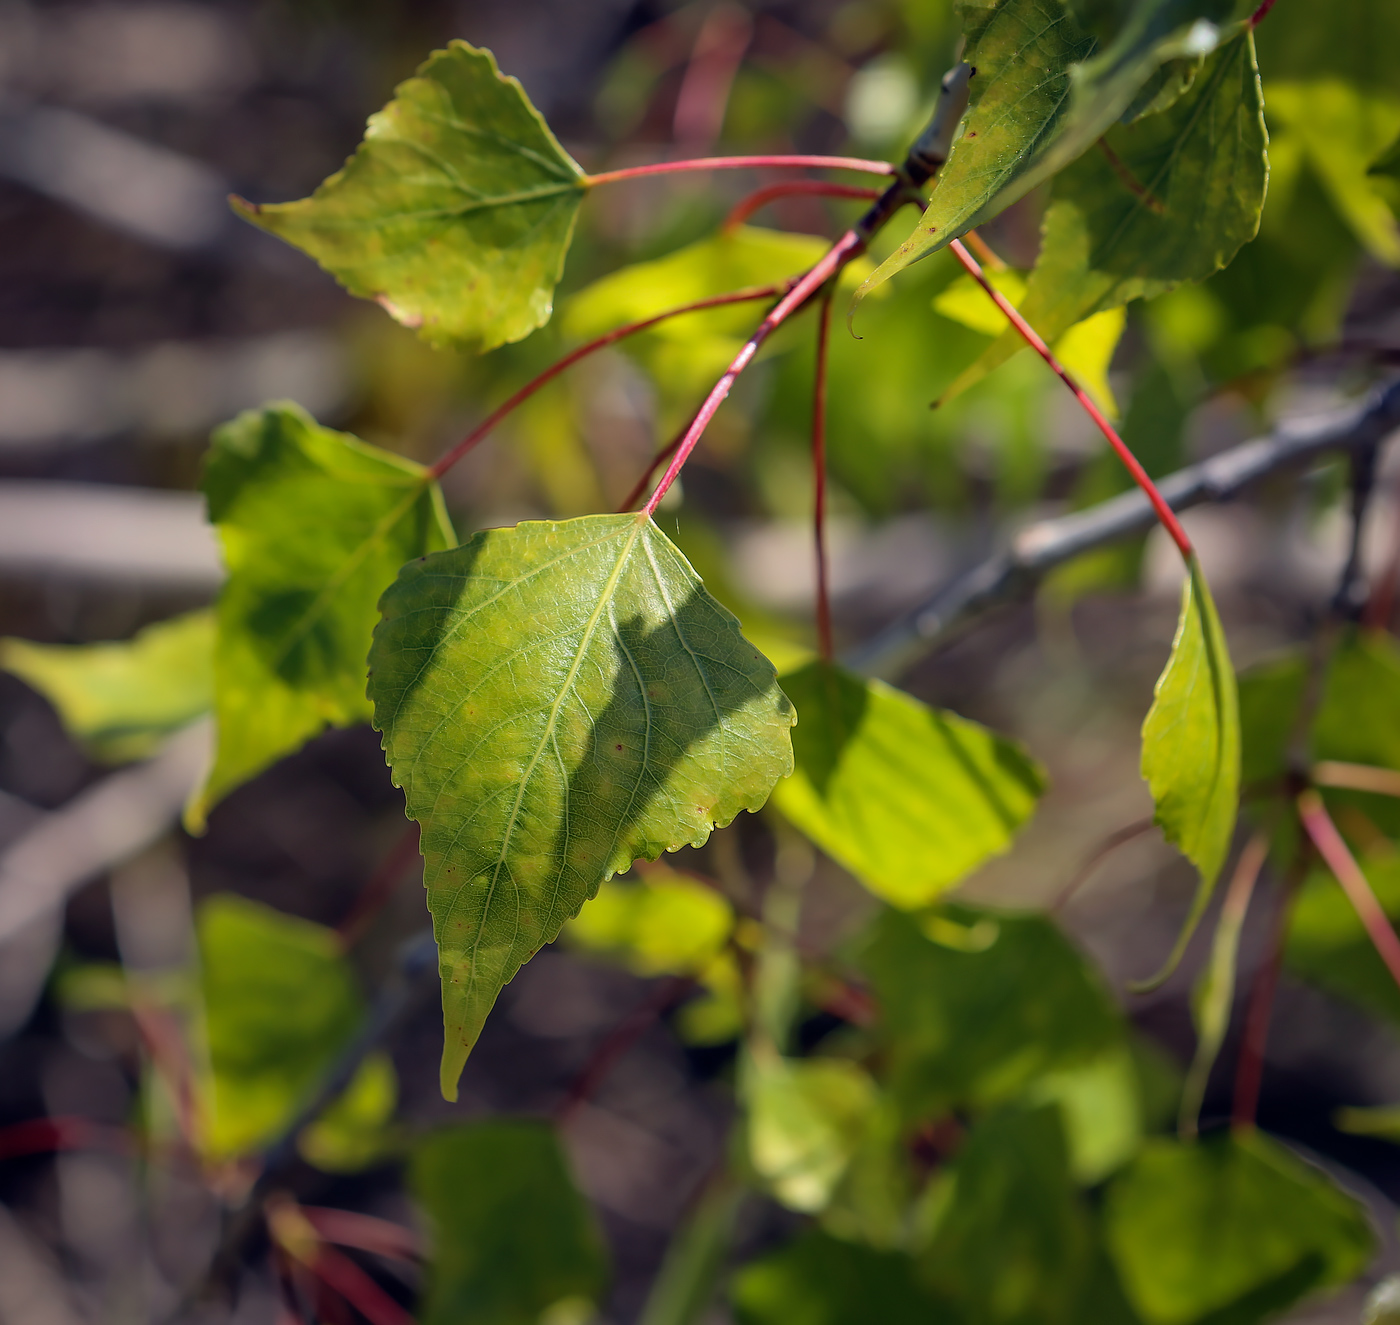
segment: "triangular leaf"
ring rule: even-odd
[[[1142,988],[1162,982],[1174,969],[1209,902],[1230,847],[1237,812],[1241,762],[1241,742],[1237,689],[1222,627],[1198,560],[1193,554],[1183,588],[1181,612],[1171,654],[1155,688],[1154,701],[1142,728],[1142,772],[1156,804],[1155,820],[1166,838],[1196,866],[1201,879],[1187,919],[1164,969]]]
[[[1004,851],[1033,811],[1044,786],[1044,774],[1020,747],[973,722],[930,707],[880,681],[866,681],[834,665],[816,662],[784,677],[781,684],[797,708],[799,721],[792,738],[797,771],[774,790],[775,803],[791,821],[881,898],[904,908],[923,907],[990,857]]]
[[[370,693],[395,781],[404,788],[409,813],[422,823],[425,877],[440,953],[446,1030],[441,1084],[449,1097],[497,993],[606,880],[635,860],[705,841],[713,826],[760,807],[791,766],[791,709],[767,660],[742,638],[737,621],[711,598],[680,553],[648,519],[619,514],[481,532],[458,549],[410,563],[385,595],[371,653]]]
[[[218,530],[228,574],[216,608],[218,635],[214,662],[217,752],[207,783],[187,808],[187,823],[196,830],[219,798],[329,726],[368,722],[372,712],[365,695],[365,665],[380,595],[404,561],[454,543],[438,486],[422,466],[320,426],[297,406],[285,404],[247,412],[215,432],[204,481],[211,520]]]
[[[213,613],[204,609],[149,626],[127,641],[74,646],[42,645],[15,638],[0,640],[0,666],[18,675],[47,698],[57,710],[66,730],[100,761],[118,763],[151,755],[168,736],[209,710],[212,704]]]
[[[372,117],[357,153],[306,200],[261,206],[234,199],[239,214],[311,255],[354,295],[379,301],[399,321],[418,329],[430,343],[484,351],[521,339],[548,321],[586,181],[582,171],[562,148],[514,78],[501,76],[491,53],[455,39],[397,88],[394,100]]]

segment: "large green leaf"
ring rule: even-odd
[[[1206,54],[1221,40],[1223,26],[1246,18],[1253,6],[1243,0],[1148,0],[1136,6],[1106,46],[1075,18],[1082,8],[1051,0],[965,0],[962,5],[968,42],[963,58],[976,69],[962,131],[939,175],[929,203],[913,234],[864,283],[857,297],[999,212],[1077,158],[1120,118],[1164,62]]]
[[[311,255],[354,295],[379,301],[397,320],[418,329],[432,344],[487,350],[524,337],[550,319],[554,288],[561,274],[587,178],[558,142],[514,78],[501,76],[491,53],[455,39],[397,88],[394,100],[371,118],[358,151],[307,200],[262,206],[234,199],[239,214]]]
[[[1045,1074],[1087,1066],[1122,1041],[1121,1019],[1115,1004],[1085,961],[1047,919],[1031,916],[997,915],[949,907],[948,918],[972,929],[985,925],[989,935],[961,950],[928,936],[942,930],[890,910],[881,917],[861,958],[883,1010],[880,1032],[887,1044],[888,1080],[907,1120],[917,1122],[954,1107],[987,1107],[1016,1098]]]
[[[1088,151],[1056,177],[1042,232],[1042,246],[1019,311],[1047,341],[1054,342],[1080,320],[1136,299],[1152,297],[1184,281],[1200,281],[1226,265],[1258,231],[1268,179],[1267,136],[1251,33],[1244,33],[1209,57],[1190,89],[1169,110],[1111,130],[1102,140],[1110,152]],[[945,401],[1027,347],[1017,332],[1009,328],[945,393]]]
[[[1167,963],[1154,981],[1160,982],[1174,969],[1209,902],[1230,847],[1237,812],[1241,762],[1241,737],[1236,684],[1222,627],[1198,560],[1193,554],[1184,584],[1180,617],[1169,660],[1156,685],[1154,701],[1142,727],[1142,772],[1156,804],[1155,819],[1166,838],[1196,866],[1201,879],[1188,916]]]
[[[22,678],[53,703],[67,731],[96,758],[109,763],[148,757],[172,734],[210,709],[213,697],[212,658],[214,646],[214,614],[203,609],[149,626],[127,641],[76,646],[42,645],[15,638],[0,640],[0,666]]]
[[[440,952],[446,1031],[441,1083],[449,1096],[500,988],[608,879],[635,860],[705,841],[713,826],[764,804],[775,782],[790,771],[792,708],[778,687],[772,667],[740,634],[738,622],[711,598],[679,552],[649,520],[622,514],[480,532],[459,548],[407,564],[385,596],[371,654],[370,693],[395,781],[404,788],[409,813],[422,823],[425,879]]]
[[[433,1248],[423,1319],[424,1325],[537,1325],[545,1321],[591,1320],[607,1276],[606,1252],[587,1205],[573,1185],[554,1132],[536,1121],[498,1119],[434,1132],[414,1146],[408,1186],[430,1222]]]
[[[1320,1171],[1305,1164],[1262,1135],[1215,1133],[1189,1144],[1165,1139],[1150,1142],[1134,1163],[1110,1183],[1105,1210],[1105,1235],[1130,1301],[1149,1325],[1182,1325],[1205,1320],[1214,1325],[1249,1325],[1282,1310],[1313,1290],[1347,1282],[1367,1264],[1374,1238],[1363,1208]]]
[[[796,772],[774,790],[775,803],[792,822],[882,898],[904,908],[923,907],[990,857],[1006,849],[1034,809],[1045,782],[1042,772],[1018,746],[967,720],[934,709],[879,681],[865,681],[834,665],[816,662],[783,677],[781,685],[798,710],[799,724],[792,735]]]
[[[376,617],[376,601],[404,561],[454,543],[438,487],[424,467],[318,425],[297,406],[284,404],[245,413],[215,433],[204,480],[210,515],[219,535],[229,576],[218,601],[214,673],[217,750],[208,781],[187,810],[187,822],[197,830],[220,797],[329,726],[368,722],[372,712],[365,696],[365,662]]]

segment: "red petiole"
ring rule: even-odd
[[[1134,480],[1146,495],[1161,523],[1176,544],[1184,560],[1190,561],[1195,552],[1189,538],[1153,481],[1098,407],[1072,376],[1057,360],[1046,343],[1003,295],[994,288],[977,262],[959,240],[954,240],[949,247],[967,271],[980,285],[1018,332],[1062,380],[1108,441]]]
[[[880,196],[880,190],[872,188],[819,180],[791,180],[776,183],[756,190],[735,204],[723,222],[722,231],[729,232],[741,225],[753,214],[775,200],[791,196],[812,196],[851,199],[872,200]]]
[[[859,158],[831,156],[778,154],[698,158],[666,162],[658,162],[583,176],[588,187],[662,174],[711,170],[780,168],[789,169],[837,169],[892,176],[897,170],[891,163]]]

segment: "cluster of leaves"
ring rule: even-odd
[[[129,643],[72,651],[7,641],[2,661],[44,691],[98,758],[141,758],[182,725],[212,712],[217,753],[185,816],[195,832],[220,799],[327,727],[373,722],[421,838],[442,985],[448,1098],[501,988],[556,937],[704,987],[680,1022],[693,1039],[741,1038],[742,1179],[813,1222],[796,1242],[742,1269],[732,1294],[743,1321],[954,1318],[970,1322],[1248,1322],[1361,1271],[1372,1243],[1361,1209],[1329,1179],[1250,1129],[1192,1140],[1200,1089],[1224,1034],[1239,930],[1222,924],[1200,1004],[1201,1055],[1186,1094],[1185,1140],[1159,1135],[1178,1089],[1048,919],[977,912],[939,899],[1013,840],[1045,788],[1043,771],[1014,741],[799,649],[782,677],[648,514],[591,514],[477,532],[458,545],[437,480],[465,446],[430,468],[333,430],[286,402],[243,415],[215,433],[203,484],[229,576],[214,609],[152,627]],[[941,399],[966,403],[1021,347],[943,250],[1043,184],[1048,192],[1039,257],[1031,271],[993,270],[990,280],[1115,414],[1106,372],[1134,300],[1159,357],[1128,405],[1128,441],[1166,410],[1180,427],[1190,383],[1281,367],[1296,343],[1332,334],[1350,254],[1400,261],[1400,240],[1386,202],[1400,113],[1383,68],[1360,68],[1396,22],[1384,3],[1355,3],[1377,32],[1340,37],[1314,9],[1288,5],[1255,35],[1252,6],[1235,0],[988,0],[962,5],[972,97],[915,231],[877,263],[840,262],[829,285],[855,284],[861,341],[838,338],[830,360],[836,475],[873,506],[910,429],[909,370],[938,354]],[[489,53],[456,41],[399,88],[349,162],[304,201],[237,208],[435,345],[482,353],[524,338],[548,322],[580,205],[611,177],[583,172]],[[1237,680],[1202,567],[1188,546],[1179,628],[1143,729],[1142,767],[1163,833],[1198,870],[1200,889],[1164,975],[1178,962],[1230,855],[1242,779],[1285,864],[1302,859],[1289,779],[1325,762],[1400,772],[1400,665],[1387,641],[1347,636],[1314,703],[1301,657]],[[195,1049],[149,1104],[214,1166],[257,1153],[281,1135],[354,1036],[364,1008],[335,934],[223,897],[198,916],[198,967],[157,987],[109,970],[73,972],[68,997],[172,1014]],[[413,1188],[440,1233],[426,1320],[581,1320],[606,1279],[600,1244],[547,1129],[496,1122],[411,1142]],[[741,302],[661,321],[676,306],[750,290],[783,293],[827,251],[813,238],[731,225],[670,254],[604,277],[569,301],[561,323],[574,340],[648,321],[625,349],[658,383],[662,420],[679,425],[743,345],[754,320]],[[740,917],[720,891],[667,870],[619,883],[632,864],[692,845],[770,800],[780,817],[849,871],[884,906],[842,975],[874,994],[868,1024],[795,1057],[793,1019],[824,976],[800,977],[778,886],[762,923]],[[1400,996],[1329,877],[1306,883],[1290,931],[1288,958],[1303,975],[1394,1017]],[[324,1167],[363,1165],[411,1145],[392,1128],[396,1084],[386,1058],[371,1056],[299,1145]],[[1350,236],[1321,257],[1289,241],[1294,211],[1325,205]],[[778,331],[769,409],[792,416],[806,369]],[[1398,831],[1365,790],[1327,792],[1332,809]],[[1283,206],[1263,210],[1271,168]],[[1169,437],[1147,468],[1170,462]]]

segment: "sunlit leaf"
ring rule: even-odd
[[[1006,317],[971,275],[965,273],[934,297],[932,307],[941,315],[986,335],[997,336],[1006,328]],[[1026,273],[1012,268],[988,269],[986,274],[992,286],[1014,306],[1019,307],[1026,294]]]
[[[1347,1282],[1369,1262],[1374,1239],[1363,1207],[1319,1170],[1306,1165],[1260,1133],[1212,1133],[1191,1144],[1162,1139],[1150,1142],[1135,1162],[1109,1184],[1105,1213],[1106,1237],[1130,1301],[1149,1325],[1182,1325],[1203,1320],[1242,1325],[1273,1315],[1316,1289]]]
[[[75,646],[43,645],[15,638],[0,640],[0,666],[23,678],[54,705],[67,731],[97,759],[114,763],[147,757],[177,730],[209,710],[212,704],[213,613],[202,609],[146,628],[128,641]]]
[[[515,79],[501,76],[491,53],[455,39],[397,88],[394,100],[371,118],[358,151],[307,200],[258,206],[235,198],[237,212],[312,256],[354,295],[379,301],[396,318],[435,344],[485,350],[523,338],[548,320],[586,182],[582,172],[556,140]]]
[[[1029,323],[1051,344],[1084,319],[1137,299],[1154,297],[1181,282],[1202,280],[1221,268],[1258,232],[1268,178],[1267,137],[1251,35],[1245,33],[1208,58],[1189,90],[1167,111],[1112,130],[1102,139],[1105,149],[1087,152],[1056,177],[1043,226],[1041,249],[1020,309]],[[998,341],[944,393],[949,399],[1026,347],[1017,331],[1001,328]]]
[[[1084,1065],[1047,1072],[1034,1083],[1026,1097],[1027,1103],[1057,1103],[1069,1153],[1070,1171],[1078,1182],[1092,1186],[1120,1167],[1136,1152],[1143,1136],[1144,1122],[1139,1069],[1129,1044],[1120,1042]]]
[[[775,803],[792,822],[882,898],[906,909],[925,905],[990,857],[1006,849],[1033,810],[1044,785],[1043,773],[1018,746],[967,720],[931,708],[880,681],[864,681],[838,667],[815,662],[781,680],[800,717],[792,738],[797,771],[774,791]]]
[[[303,1158],[323,1171],[341,1173],[356,1172],[385,1159],[397,1147],[397,1139],[388,1127],[398,1104],[398,1079],[391,1060],[387,1054],[380,1052],[368,1055],[344,1093],[300,1134],[298,1148]]]
[[[606,1252],[587,1205],[573,1185],[555,1135],[549,1127],[536,1121],[499,1119],[433,1132],[413,1148],[408,1186],[430,1223],[433,1252],[422,1320],[425,1325],[538,1325],[547,1320],[585,1321],[590,1319],[607,1277]]]
[[[404,561],[454,543],[437,485],[422,466],[320,426],[295,405],[279,405],[245,413],[215,432],[204,481],[211,519],[218,531],[229,576],[217,603],[214,678],[217,749],[209,780],[187,809],[187,822],[196,829],[219,798],[329,726],[368,722],[372,711],[365,695],[365,662],[376,617],[376,601]]]
[[[1199,870],[1200,882],[1187,919],[1167,963],[1154,982],[1164,980],[1176,966],[1210,899],[1229,850],[1236,816],[1240,780],[1241,741],[1237,691],[1223,630],[1198,560],[1193,555],[1183,589],[1181,613],[1169,660],[1157,683],[1154,700],[1142,728],[1142,772],[1156,804],[1155,819],[1166,838]]]
[[[640,858],[700,842],[743,809],[758,809],[791,766],[791,706],[778,687],[771,665],[741,636],[737,620],[711,599],[682,556],[651,522],[624,514],[479,532],[460,548],[407,564],[385,596],[371,654],[370,692],[393,776],[406,793],[408,812],[422,823],[425,879],[439,947],[446,1032],[441,1084],[449,1096],[500,988],[610,878]]]

